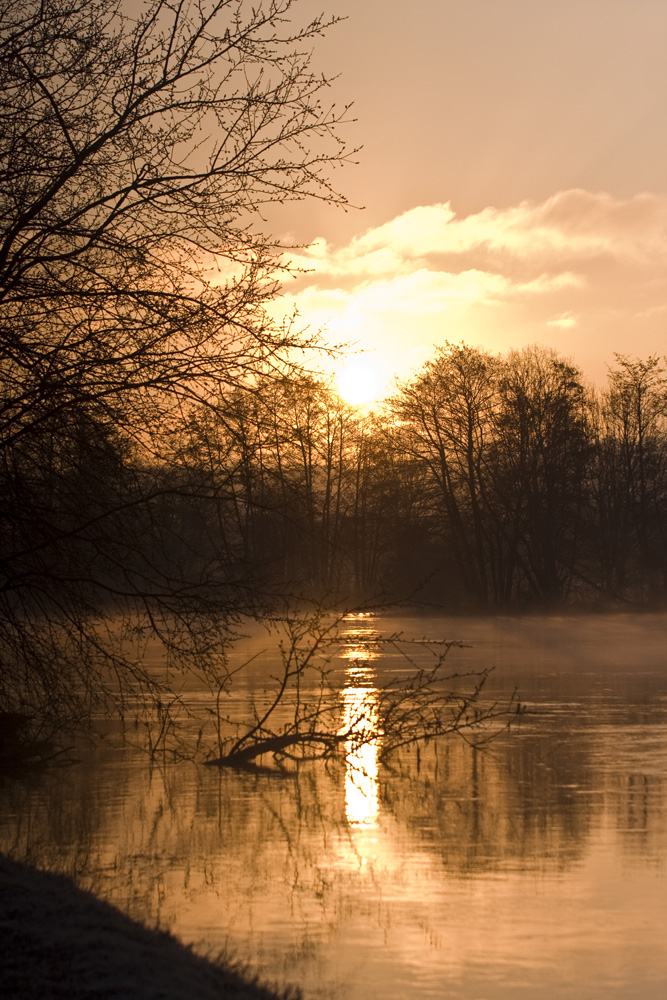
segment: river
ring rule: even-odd
[[[667,991],[667,617],[659,615],[478,619],[365,615],[344,622],[348,644],[338,652],[343,714],[354,715],[358,698],[368,698],[393,663],[391,651],[368,640],[377,633],[463,641],[448,652],[447,667],[459,672],[494,666],[486,697],[505,698],[516,686],[526,711],[516,725],[479,750],[454,735],[381,762],[377,744],[351,749],[335,762],[310,762],[285,775],[223,771],[187,761],[159,766],[131,747],[98,746],[74,765],[22,780],[0,780],[0,850],[42,867],[68,872],[82,885],[152,925],[159,924],[209,954],[224,951],[272,982],[297,984],[307,1000],[442,1000],[502,1000],[506,998],[663,1000]],[[254,635],[237,648],[238,663],[255,655],[230,698],[239,714],[274,670],[277,655],[267,638]]]

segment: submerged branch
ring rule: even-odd
[[[400,749],[454,733],[479,747],[507,729],[524,711],[514,691],[506,700],[481,700],[491,669],[445,672],[445,660],[451,648],[462,644],[445,640],[410,640],[399,634],[384,636],[371,629],[367,634],[367,644],[375,650],[390,650],[404,659],[407,669],[397,676],[393,670],[385,686],[375,686],[375,671],[364,657],[348,661],[366,674],[358,689],[340,684],[340,663],[332,665],[333,655],[346,645],[346,633],[340,629],[344,617],[327,624],[316,615],[311,621],[285,622],[290,636],[289,644],[282,646],[283,670],[264,710],[255,709],[255,720],[239,737],[227,742],[228,750],[204,762],[209,766],[245,768],[262,755],[273,755],[277,762],[287,759],[297,762],[328,759],[340,752],[355,753],[368,743],[377,746],[378,759],[383,761]],[[417,663],[415,649],[435,659],[426,667]],[[218,735],[222,722],[217,704]],[[224,751],[224,741],[219,738],[218,747]],[[292,716],[285,722],[285,709]]]
[[[226,755],[203,762],[208,766],[228,767],[243,766],[257,757],[267,753],[271,753],[277,756],[293,756],[285,752],[291,747],[321,744],[322,752],[316,755],[317,759],[325,756],[339,746],[347,737],[340,734],[321,732],[300,733],[296,732],[282,735],[263,738],[258,737],[254,743],[233,751]]]

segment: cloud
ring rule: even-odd
[[[559,327],[563,329],[569,329],[577,325],[577,318],[570,312],[565,312],[547,321],[547,325],[551,327]]]
[[[286,290],[278,306],[288,313],[294,305],[310,326],[326,326],[335,341],[350,339],[378,354],[392,354],[395,369],[404,375],[416,342],[421,344],[461,338],[497,351],[538,341],[574,356],[593,378],[601,376],[614,351],[642,354],[664,351],[664,309],[667,302],[667,197],[648,193],[625,199],[577,189],[558,193],[541,203],[525,202],[504,209],[491,208],[459,218],[448,203],[417,207],[353,238],[347,245],[336,247],[321,239],[291,258],[293,266],[305,269]]]

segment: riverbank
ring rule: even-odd
[[[278,1000],[280,995],[254,982],[223,964],[199,957],[168,933],[148,929],[89,893],[81,890],[67,877],[38,870],[0,855],[0,995],[15,1000],[95,1000],[99,998],[125,1000]]]

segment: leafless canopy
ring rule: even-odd
[[[271,248],[266,238],[251,231],[257,213],[267,203],[311,196],[341,202],[327,180],[327,170],[347,154],[334,133],[343,113],[322,103],[327,81],[310,71],[308,47],[327,25],[319,18],[297,31],[286,21],[293,0],[274,0],[254,7],[242,0],[145,4],[134,17],[135,6],[113,0],[32,2],[5,0],[0,9],[0,167],[1,173],[0,306],[2,310],[3,442],[7,442],[77,398],[108,406],[150,387],[184,395],[203,394],[205,381],[237,378],[287,344],[285,331],[271,330],[260,306],[273,291]]]
[[[165,472],[162,443],[183,426],[190,402],[206,402],[283,364],[288,348],[307,343],[290,325],[273,325],[264,308],[276,289],[277,246],[257,228],[265,205],[309,197],[344,204],[328,180],[331,169],[349,156],[336,131],[348,112],[326,103],[327,80],[311,68],[311,46],[332,22],[320,17],[299,27],[293,22],[294,0],[145,0],[0,0],[0,458],[2,478],[0,644],[6,664],[17,659],[24,665],[0,698],[15,708],[17,686],[24,693],[41,676],[33,661],[41,660],[44,699],[62,674],[52,654],[66,621],[76,660],[96,644],[81,639],[82,621],[108,599],[137,599],[151,617],[157,600],[172,614],[198,589],[191,580],[167,574],[156,555],[170,517],[154,509],[160,499],[178,492]],[[27,637],[38,630],[45,641],[32,646]]]

